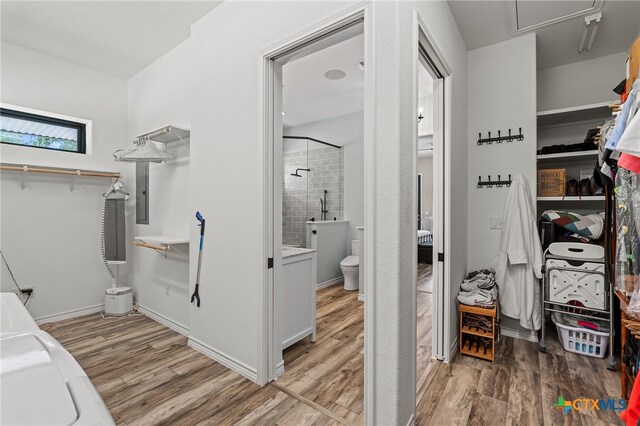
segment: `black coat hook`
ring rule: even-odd
[[[522,133],[522,129],[520,126],[519,130],[519,134],[517,135],[512,134],[511,128],[508,129],[508,135],[503,136],[501,133],[501,130],[498,130],[498,137],[492,137],[490,131],[487,138],[482,138],[482,133],[479,133],[478,138],[477,144],[480,145],[487,144],[491,144],[494,142],[501,143],[505,141],[507,142],[511,142],[515,140],[521,141],[524,140],[524,136]]]
[[[480,175],[478,180],[477,187],[480,188],[485,186],[491,188],[495,186],[500,188],[505,186],[509,187],[512,183],[511,174],[509,174],[508,180],[502,180],[501,175],[498,175],[498,180],[492,180],[489,174],[487,181],[482,181],[482,177]]]

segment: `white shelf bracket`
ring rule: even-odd
[[[162,251],[155,249],[153,249],[155,252],[161,255],[166,259],[167,256],[166,251]]]
[[[75,187],[76,182],[78,177],[81,176],[81,172],[80,170],[76,170],[76,174],[72,175],[71,181],[70,192],[73,192]]]
[[[174,250],[183,255],[187,255],[187,254],[180,250],[174,245],[169,245],[169,248]]]
[[[176,131],[176,135],[182,143],[184,143],[189,149],[190,147],[190,143],[186,142]]]
[[[23,168],[21,176],[21,181],[20,186],[21,190],[24,190],[26,185],[26,175],[28,170],[28,166],[24,165]]]

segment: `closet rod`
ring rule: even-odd
[[[88,170],[65,168],[58,168],[41,166],[0,163],[0,170],[41,173],[80,176],[111,178],[115,179],[120,178],[120,173],[116,172],[111,172]]]

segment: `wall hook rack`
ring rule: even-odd
[[[508,128],[508,135],[505,136],[501,135],[501,130],[498,130],[498,137],[492,137],[490,132],[488,132],[488,138],[482,138],[482,133],[479,133],[477,144],[479,145],[488,144],[492,144],[493,142],[500,143],[505,142],[503,141],[509,142],[513,142],[514,140],[521,141],[525,139],[520,126],[517,136],[516,134],[512,134],[512,130]]]
[[[499,187],[499,188],[504,186],[509,187],[512,182],[511,174],[508,175],[508,180],[502,180],[500,175],[498,175],[498,180],[491,180],[491,175],[489,175],[487,181],[482,181],[481,175],[479,177],[477,185],[478,188],[487,187],[491,188],[494,186]]]

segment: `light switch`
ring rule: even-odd
[[[501,229],[503,224],[503,218],[501,217],[490,217],[490,229]]]

